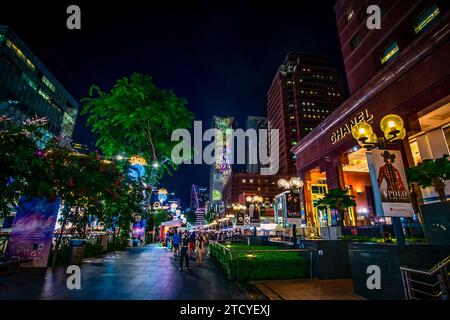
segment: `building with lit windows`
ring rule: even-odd
[[[263,163],[268,163],[268,154],[263,154],[262,149],[260,153],[259,144],[255,143],[260,141],[259,140],[252,143],[247,139],[246,148],[247,148],[246,157],[246,173],[257,174],[261,173],[261,167],[269,167],[269,164],[264,165]],[[246,122],[246,130],[252,129],[257,131],[258,140],[260,136],[259,130],[268,130],[268,117],[248,116]],[[254,150],[257,156],[257,159],[251,159],[253,153],[250,151]],[[269,141],[268,134],[266,136],[267,141]]]
[[[31,51],[9,27],[0,26],[0,113],[7,116],[15,121],[19,123],[26,119],[36,116],[41,117],[47,117],[48,121],[48,129],[51,134],[56,136],[63,135],[67,137],[71,137],[73,132],[79,105],[75,100],[63,87]]]
[[[380,223],[390,223],[389,218],[379,217],[376,199],[371,181],[366,149],[361,147],[352,135],[351,129],[356,123],[366,122],[371,124],[377,137],[383,137],[379,124],[381,119],[388,114],[396,114],[403,118],[406,136],[398,147],[402,154],[405,167],[416,166],[421,160],[438,158],[450,152],[450,41],[450,2],[437,0],[417,1],[373,1],[380,6],[382,13],[381,30],[368,30],[365,24],[367,1],[338,0],[335,7],[337,23],[351,96],[336,110],[292,149],[296,156],[297,175],[304,180],[305,204],[308,225],[314,227],[325,227],[335,223],[334,214],[315,208],[314,201],[322,196],[330,189],[338,187],[348,188],[356,200],[356,207],[348,209],[344,223],[348,226],[368,226]],[[423,189],[419,194],[419,204],[437,200],[437,195],[431,189]],[[415,205],[414,220],[418,220],[419,208]],[[450,193],[448,184],[446,192]]]
[[[331,65],[327,57],[297,53],[289,53],[277,71],[267,95],[267,111],[270,129],[279,129],[279,174],[295,175],[295,156],[290,149],[295,146],[299,140],[310,133],[313,129],[333,112],[344,100],[344,92],[342,82],[338,77],[336,69]]]

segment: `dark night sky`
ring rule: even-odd
[[[20,1],[7,5],[2,3],[0,14],[0,25],[9,25],[77,100],[86,95],[88,87],[95,83],[108,90],[116,79],[136,71],[150,74],[159,87],[173,89],[176,94],[188,100],[188,108],[196,114],[196,120],[202,120],[204,127],[209,126],[213,115],[233,115],[237,120],[237,125],[244,129],[246,115],[266,116],[266,94],[277,69],[289,51],[328,55],[344,79],[342,61],[333,8],[335,1],[330,0],[300,1],[271,0],[267,1],[197,0],[173,1],[78,1],[32,1],[26,2]],[[189,205],[190,187],[192,183],[209,186],[209,168],[205,165],[181,166],[174,177],[164,178],[163,185],[180,196],[184,205]],[[82,12],[82,31],[71,31],[66,28],[66,9],[69,4],[79,4]],[[89,144],[96,139],[85,126],[85,119],[79,115],[73,139],[81,143]]]

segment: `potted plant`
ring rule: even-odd
[[[443,157],[436,159],[429,159],[425,160],[417,166],[409,168],[406,171],[407,176],[409,183],[414,183],[418,185],[423,188],[429,187],[433,187],[435,191],[438,195],[441,202],[447,201],[445,191],[446,182],[450,176],[450,162],[448,159],[448,155],[444,155]]]

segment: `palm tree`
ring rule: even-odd
[[[333,209],[338,211],[339,215],[339,223],[342,230],[344,227],[344,209],[347,208],[356,206],[355,197],[348,193],[349,189],[343,189],[339,187],[338,188],[332,189],[321,199],[320,199],[313,205],[320,209]]]

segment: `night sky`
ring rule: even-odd
[[[327,55],[339,70],[341,79],[345,78],[333,7],[335,0],[299,1],[272,0],[268,1],[193,1],[141,1],[60,1],[51,1],[3,1],[0,10],[0,25],[10,25],[22,39],[73,96],[77,100],[86,95],[89,86],[94,83],[108,90],[117,78],[136,72],[142,72],[151,75],[158,87],[172,89],[179,96],[187,99],[189,109],[196,114],[196,120],[202,120],[204,128],[210,126],[212,115],[231,115],[236,117],[238,127],[245,128],[245,120],[248,115],[266,116],[266,94],[277,69],[289,51]],[[162,184],[172,192],[176,192],[182,201],[182,205],[189,205],[190,188],[192,183],[209,186],[209,168],[205,165],[181,166],[174,177],[166,177]],[[82,30],[68,30],[66,26],[66,7],[71,4],[79,4],[82,14]],[[89,145],[95,142],[95,137],[85,125],[85,117],[78,116],[74,134],[74,141]]]

